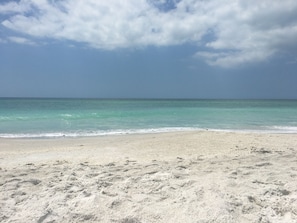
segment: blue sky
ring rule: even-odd
[[[270,1],[266,0],[259,1],[253,0],[214,0],[210,1],[194,0],[133,0],[125,1],[111,0],[107,1],[87,0],[22,0],[18,1],[1,1],[0,6],[0,97],[84,97],[107,98],[276,98],[297,99],[297,0]]]

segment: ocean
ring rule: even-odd
[[[152,100],[96,99],[34,99],[0,98],[0,138],[33,138],[68,137],[94,136],[120,134],[147,133],[192,130],[235,131],[254,132],[285,133],[297,133],[297,100]]]

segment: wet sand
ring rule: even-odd
[[[0,222],[123,222],[127,223],[150,222],[297,222],[297,134],[287,134],[231,133],[226,132],[195,131],[191,132],[183,132],[78,138],[38,139],[0,139]]]

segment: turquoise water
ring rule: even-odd
[[[207,129],[227,131],[251,131],[264,132],[297,133],[297,100],[111,100],[89,99],[0,99],[0,137],[12,138],[33,137],[61,137],[94,136],[98,135],[117,134],[160,132],[183,130],[202,129]]]

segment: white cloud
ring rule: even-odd
[[[203,51],[201,52],[197,52],[194,57],[200,57],[206,60],[207,64],[214,65],[228,68],[236,66],[242,64],[247,64],[255,61],[260,62],[267,59],[275,53],[268,50],[264,50],[266,51],[260,50],[255,49],[253,50],[249,50],[245,51],[241,50],[240,51],[220,52],[207,52]]]
[[[167,46],[190,43],[206,49],[202,52],[197,52],[196,56],[202,58],[212,65],[230,67],[249,62],[249,63],[267,60],[276,54],[295,48],[297,44],[297,0],[274,1],[268,0],[252,0],[248,1],[244,0],[133,0],[126,1],[112,0],[107,1],[87,0],[65,0],[61,1],[47,0],[22,0],[18,2],[0,4],[0,14],[6,15],[6,19],[1,23],[5,27],[34,37],[70,40],[85,43],[92,47],[100,49],[132,48],[145,47],[150,45],[159,46]],[[213,38],[206,37],[210,32]]]
[[[5,4],[0,4],[0,14],[6,14],[17,13],[21,13],[26,11],[29,10],[28,4],[26,4],[26,1],[23,1],[19,3],[15,2],[9,2]]]
[[[7,38],[10,42],[12,42],[20,44],[35,45],[37,45],[32,41],[22,37],[11,36]]]

